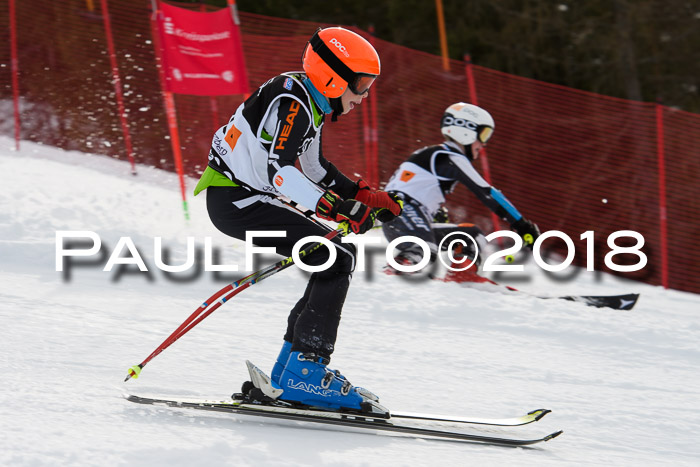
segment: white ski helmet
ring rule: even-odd
[[[478,139],[481,143],[485,144],[492,135],[495,127],[494,121],[492,117],[486,110],[474,105],[461,102],[453,104],[447,108],[441,122],[441,130],[443,135],[465,146],[471,145]]]

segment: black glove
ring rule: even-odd
[[[347,221],[352,231],[357,234],[363,234],[373,227],[376,216],[369,207],[359,201],[354,199],[344,200],[331,190],[327,190],[318,201],[316,208],[316,213],[320,218],[337,222]]]
[[[512,224],[511,227],[523,240],[524,244],[529,248],[532,249],[535,241],[540,235],[540,231],[537,225],[523,217]]]
[[[442,205],[435,213],[433,217],[433,222],[436,223],[450,223],[448,209]]]

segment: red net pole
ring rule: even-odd
[[[368,106],[366,105],[361,106],[362,112],[362,118],[363,138],[365,158],[365,178],[367,182],[371,185],[371,180],[369,175],[371,162],[371,132]]]
[[[212,117],[213,125],[213,131],[216,132],[221,125],[219,124],[218,107],[216,97],[212,96],[209,96],[209,103]],[[206,5],[202,3],[200,6],[200,12],[206,12],[207,10]],[[229,0],[229,5],[232,0]]]
[[[177,122],[176,106],[174,100],[173,93],[163,90],[169,131],[171,139],[171,144],[173,152],[176,170],[178,174],[183,204],[183,208],[186,220],[189,220],[189,216],[184,175],[180,140]]]
[[[667,235],[667,218],[666,195],[665,155],[664,134],[663,105],[657,102],[656,107],[657,153],[658,171],[659,207],[660,242],[661,246],[661,281],[664,288],[668,288],[668,258]]]
[[[227,4],[231,12],[232,17],[235,25],[240,29],[241,25],[240,19],[237,8],[236,1],[234,0],[227,0]],[[246,86],[247,92],[243,96],[245,101],[250,95],[250,92],[248,92],[249,88],[247,84]],[[215,128],[217,129],[220,127],[218,126]]]
[[[373,188],[377,189],[379,184],[378,151],[378,140],[377,117],[377,90],[375,86],[375,90],[369,98],[370,110],[370,133],[369,137],[370,141],[370,156],[367,167],[368,178],[368,182]],[[370,42],[374,47],[374,28],[372,25],[369,30],[370,34]]]
[[[184,211],[185,219],[189,221],[189,215],[185,184],[181,149],[175,104],[173,94],[167,90],[164,72],[164,59],[160,44],[160,30],[158,22],[162,14],[158,6],[160,3],[156,0],[152,0],[153,13],[151,19],[151,26],[153,39],[153,43],[157,62],[162,93],[167,117],[169,132],[175,165],[176,171],[178,175]]]
[[[478,106],[478,100],[476,91],[475,80],[473,74],[473,69],[470,55],[466,54],[464,58],[466,63],[465,68],[468,84],[471,104]],[[484,179],[490,184],[492,184],[490,170],[486,148],[484,147],[481,151],[479,156],[484,173]],[[491,213],[491,216],[493,224],[493,230],[496,231],[501,230],[499,218],[495,213]]]
[[[369,98],[370,112],[370,157],[367,169],[368,171],[369,184],[374,188],[378,188],[379,181],[378,170],[378,140],[377,117],[377,96],[376,92]]]
[[[18,67],[16,17],[15,0],[9,0],[10,30],[11,42],[10,46],[11,50],[12,86],[13,90],[14,120],[15,123],[14,132],[16,144],[16,150],[19,151],[20,147],[20,127],[21,123],[20,119],[19,102],[19,88]]]
[[[213,132],[216,132],[221,125],[219,118],[218,106],[217,101],[215,96],[209,96],[209,101],[212,119],[213,125]]]
[[[107,42],[112,71],[113,81],[118,108],[119,116],[125,143],[128,158],[131,164],[132,172],[136,176],[136,169],[131,140],[126,114],[122,91],[122,87],[118,67],[109,13],[107,0],[101,0],[102,14]]]

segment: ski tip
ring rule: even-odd
[[[542,439],[546,442],[552,439],[557,437],[563,433],[563,430],[560,430],[547,436]]]
[[[639,298],[640,294],[638,293],[630,293],[632,294],[621,295],[615,298],[619,299],[619,303],[612,307],[621,310],[631,310],[636,304]]]
[[[528,413],[528,415],[534,417],[534,421],[538,421],[544,417],[546,415],[552,411],[548,409],[538,409]]]
[[[631,310],[638,301],[640,294],[636,293],[631,293],[631,294],[603,296],[573,296],[557,297],[559,298],[571,301],[583,303],[584,305],[600,308],[609,308],[617,310]]]

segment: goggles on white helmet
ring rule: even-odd
[[[456,103],[447,108],[441,122],[441,130],[443,135],[465,146],[471,145],[477,140],[484,144],[491,138],[495,127],[494,121],[490,114],[485,110],[475,105],[463,103]]]

